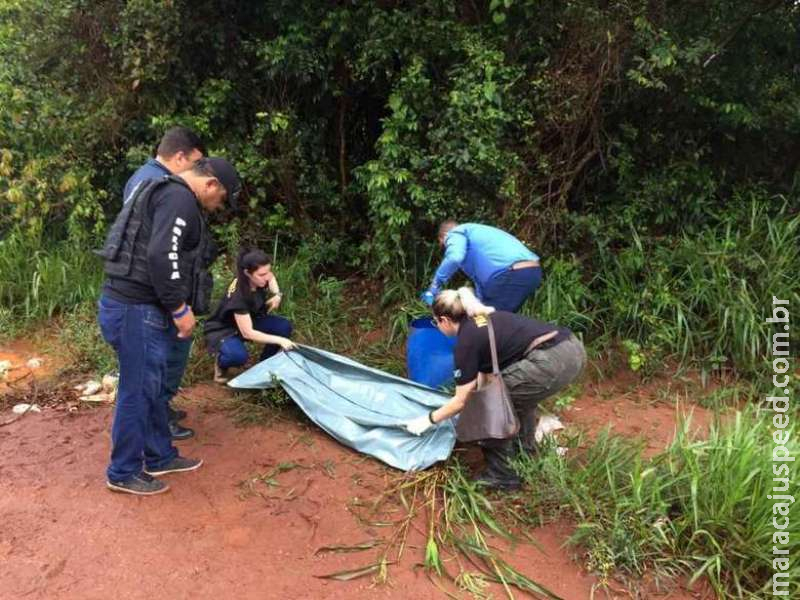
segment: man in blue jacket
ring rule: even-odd
[[[474,283],[476,296],[485,304],[507,312],[517,312],[528,298],[533,296],[541,281],[542,274],[538,256],[512,235],[494,227],[473,223],[459,224],[451,219],[441,223],[438,234],[439,244],[445,248],[445,255],[435,274],[430,287],[422,295],[422,299],[430,305],[442,287],[458,269],[462,270]]]
[[[129,179],[124,187],[123,198],[126,202],[136,188],[150,180],[182,172],[192,167],[205,153],[205,148],[201,140],[191,129],[184,127],[173,127],[166,131],[161,140],[156,151],[156,157],[148,159]],[[169,426],[173,440],[184,440],[192,437],[195,433],[192,429],[181,426],[178,422],[187,416],[184,410],[176,410],[169,404],[177,393],[186,368],[192,345],[192,337],[175,339],[167,355],[167,364],[162,401],[167,405],[169,416]]]
[[[156,157],[148,159],[128,180],[124,188],[123,199],[127,200],[136,186],[145,181],[181,172],[191,168],[194,163],[205,155],[205,148],[199,137],[190,129],[183,127],[173,127],[165,132],[156,151]]]

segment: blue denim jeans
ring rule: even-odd
[[[168,413],[172,412],[169,407],[169,403],[177,393],[183,377],[191,351],[193,338],[179,338],[176,336],[169,348],[167,353],[165,377],[164,382],[162,387],[161,400],[167,407]]]
[[[158,469],[168,463],[179,454],[173,445],[168,425],[167,406],[162,397],[169,348],[176,339],[177,332],[172,320],[164,309],[152,304],[125,304],[103,294],[98,304],[98,319],[103,337],[115,350],[119,365],[119,382],[111,435],[112,439],[111,461],[106,473],[110,481],[123,482],[140,473],[145,465],[151,469]]]
[[[534,295],[541,282],[542,273],[541,266],[516,270],[509,269],[495,275],[483,285],[480,299],[483,303],[502,311],[517,312],[528,298]]]
[[[244,341],[239,335],[233,335],[220,342],[217,359],[218,365],[222,368],[236,367],[244,365],[249,357]],[[291,321],[283,317],[275,315],[266,315],[253,319],[253,327],[258,331],[269,334],[289,338],[293,329]],[[280,346],[273,344],[265,344],[260,357],[262,361],[274,355],[280,350]]]

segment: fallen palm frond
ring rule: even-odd
[[[373,575],[377,584],[388,580],[388,565],[400,562],[407,547],[412,527],[425,535],[424,558],[422,565],[436,584],[447,596],[456,597],[442,587],[437,579],[444,579],[476,598],[489,597],[486,589],[490,582],[499,582],[508,598],[514,598],[514,589],[552,600],[559,600],[558,596],[515,569],[502,559],[499,551],[490,545],[492,535],[507,541],[516,539],[499,520],[498,511],[479,486],[467,478],[458,461],[451,465],[434,468],[427,471],[400,475],[392,479],[384,491],[372,502],[355,504],[350,507],[363,524],[392,527],[391,534],[380,544],[376,562],[368,567],[331,574],[325,577],[339,579]],[[457,566],[458,572],[452,576],[447,567],[451,562]],[[398,512],[401,516],[390,520],[386,516]],[[420,521],[425,523],[424,530],[418,529]]]
[[[374,564],[359,568],[350,570],[346,570],[324,575],[316,575],[317,578],[326,579],[332,579],[342,581],[347,581],[375,573],[379,574],[385,571],[388,564],[381,561]]]
[[[330,545],[321,547],[316,550],[314,554],[317,555],[325,553],[347,553],[358,552],[374,548],[381,544],[383,540],[377,539],[361,543],[349,545]]]

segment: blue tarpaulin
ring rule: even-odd
[[[450,396],[431,388],[364,365],[343,356],[306,346],[299,346],[298,350],[279,353],[251,368],[230,381],[228,385],[237,388],[261,389],[281,385],[309,418],[341,443],[378,459],[393,467],[407,471],[423,469],[449,457],[455,443],[455,430],[451,420],[447,420],[418,437],[407,432],[402,425],[407,422],[445,404]]]

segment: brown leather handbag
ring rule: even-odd
[[[500,373],[493,327],[491,320],[491,315],[487,315],[488,331],[492,361],[493,375],[489,383],[469,394],[464,408],[459,415],[456,425],[456,433],[458,441],[467,442],[488,439],[506,439],[516,435],[519,430],[520,425],[510,400],[508,391]]]

